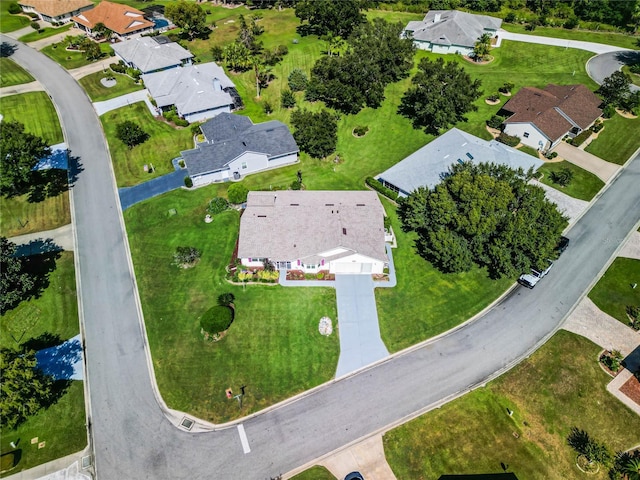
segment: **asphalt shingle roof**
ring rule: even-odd
[[[249,192],[246,209],[241,217],[238,256],[242,258],[268,258],[274,261],[304,259],[308,262],[320,261],[318,254],[340,247],[380,261],[387,261],[384,239],[384,210],[376,193],[371,191],[284,191],[270,192],[255,191]],[[324,257],[326,263],[334,257]]]
[[[472,14],[455,10],[430,10],[422,22],[412,21],[407,24],[404,30],[412,32],[413,39],[441,45],[458,45],[466,47],[473,47],[480,36],[488,30],[498,30],[502,23],[501,19],[489,16]]]
[[[276,157],[292,153],[297,153],[299,149],[287,126],[283,123],[275,120],[254,125],[249,118],[228,113],[222,113],[200,126],[208,142],[199,144],[196,149],[181,152],[187,168],[191,176],[199,175],[223,169],[232,161],[246,152],[264,153],[268,158]]]
[[[540,160],[494,140],[488,141],[481,139],[455,128],[448,131],[381,174],[377,177],[394,185],[408,194],[422,186],[432,188],[442,180],[442,176],[448,172],[450,166],[457,162],[490,163],[508,166],[515,169],[520,168],[527,170],[532,166],[535,170],[544,163]]]
[[[164,69],[180,65],[185,60],[193,57],[193,54],[175,42],[167,42],[160,43],[156,41],[156,37],[140,37],[113,44],[112,47],[117,54],[128,62],[134,65],[143,73]]]
[[[222,68],[213,62],[203,64],[183,66],[166,70],[142,75],[143,82],[151,95],[160,107],[175,105],[181,116],[234,104],[230,94],[224,91],[225,88],[233,88],[234,84],[227,76]],[[219,83],[220,90],[216,86],[216,79]]]
[[[22,6],[26,6],[31,7],[39,13],[52,17],[56,17],[73,12],[89,6],[93,6],[92,2],[88,0],[21,0],[17,3]]]

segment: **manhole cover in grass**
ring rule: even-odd
[[[173,216],[177,214],[177,210],[173,208],[168,210],[168,214],[169,216]]]
[[[184,417],[181,423],[180,424],[181,427],[187,430],[191,430],[194,424],[194,421],[188,418]]]

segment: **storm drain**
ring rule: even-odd
[[[192,420],[186,417],[184,417],[180,424],[180,428],[181,427],[188,431],[192,428],[195,422]]]

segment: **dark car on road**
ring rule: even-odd
[[[562,236],[561,236],[559,241],[556,247],[556,250],[558,254],[558,256],[564,252],[567,248],[570,242],[570,239],[566,237]]]

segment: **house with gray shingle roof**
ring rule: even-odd
[[[240,107],[242,103],[233,83],[225,73],[223,69],[214,62],[209,63],[183,66],[152,73],[144,74],[141,77],[147,89],[159,108],[166,111],[175,105],[178,115],[190,122],[205,120],[224,112],[230,112],[234,109]]]
[[[488,33],[494,38],[502,23],[501,19],[489,16],[472,14],[455,10],[430,10],[422,21],[410,21],[404,29],[402,35],[412,39],[417,48],[435,53],[446,54],[452,53],[456,54],[469,55],[473,52],[473,47],[481,35]]]
[[[111,46],[117,56],[128,66],[137,69],[144,74],[168,69],[183,65],[190,65],[193,54],[175,42],[171,42],[167,37],[161,36],[150,37],[150,35],[136,38],[113,44]]]
[[[432,188],[436,185],[447,175],[452,164],[465,162],[482,163],[492,163],[500,165],[506,165],[514,169],[521,168],[525,171],[539,168],[543,163],[540,159],[519,151],[495,140],[487,141],[455,128],[448,131],[376,177],[378,181],[388,188],[398,193],[401,197],[405,197],[415,190],[420,187]]]
[[[276,120],[255,124],[247,117],[226,113],[222,113],[200,126],[206,141],[197,144],[196,149],[180,152],[195,187],[215,182],[226,181],[233,179],[237,180],[248,174],[292,164],[298,162],[299,148],[287,126],[283,123]]]
[[[559,85],[549,84],[543,89],[532,87],[524,87],[503,106],[501,111],[510,115],[504,123],[504,132],[510,135],[519,137],[522,143],[536,149],[543,151],[549,150],[556,146],[562,139],[566,135],[574,137],[584,130],[588,129],[601,115],[602,111],[599,107],[603,101],[584,85]]]
[[[300,270],[310,274],[320,272],[378,274],[383,272],[388,260],[385,249],[384,210],[377,194],[372,191],[291,191],[249,191],[246,208],[241,218],[238,246],[238,257],[246,267],[262,267],[265,260],[273,262],[277,269]]]

